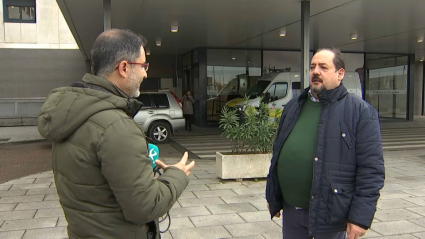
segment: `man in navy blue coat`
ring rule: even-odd
[[[336,49],[319,49],[312,59],[310,69],[310,86],[298,97],[291,100],[284,108],[273,149],[273,155],[267,180],[266,195],[271,217],[279,217],[282,209],[283,225],[283,239],[345,239],[356,239],[363,236],[372,223],[380,190],[384,184],[385,173],[378,113],[372,106],[353,94],[349,94],[342,84],[345,72],[345,65],[341,52]]]

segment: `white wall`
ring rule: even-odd
[[[55,0],[37,0],[36,5],[36,23],[15,23],[3,22],[3,16],[4,12],[3,8],[3,4],[0,4],[0,48],[24,48],[47,49],[79,49],[68,26]]]

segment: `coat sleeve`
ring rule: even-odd
[[[152,165],[148,155],[147,145],[143,134],[133,120],[129,119],[122,119],[115,122],[107,128],[98,144],[98,158],[101,163],[101,170],[116,198],[123,212],[125,219],[136,224],[143,224],[157,219],[170,210],[188,184],[189,180],[187,176],[182,170],[172,167],[168,168],[160,177],[154,180]]]
[[[380,191],[384,185],[385,173],[381,138],[379,118],[377,112],[372,106],[368,105],[361,113],[360,120],[357,126],[357,131],[355,135],[356,162],[357,170],[355,185],[355,190],[349,214],[348,220],[365,228],[370,228],[373,220],[376,209],[377,201],[380,195]]]

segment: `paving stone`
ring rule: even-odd
[[[372,230],[373,230],[385,236],[389,235],[393,235],[409,233],[420,232],[425,231],[425,228],[417,225],[413,223],[406,220],[402,220],[403,221],[401,221],[379,222],[372,225]]]
[[[279,233],[275,232],[277,233],[267,233],[263,234],[263,238],[268,239],[280,239],[282,238],[282,234],[281,232]]]
[[[53,217],[64,217],[64,213],[62,208],[56,208],[52,209],[38,209],[36,214],[35,214],[34,218],[38,218]]]
[[[270,215],[268,211],[259,211],[255,212],[243,212],[238,214],[247,222],[253,222],[266,221],[270,221]],[[278,219],[276,220],[280,220],[282,219]],[[275,221],[275,218],[274,219]]]
[[[0,220],[13,220],[28,219],[32,219],[34,216],[36,212],[36,210],[26,210],[22,211],[10,211],[0,212]]]
[[[57,194],[48,194],[50,195],[45,195],[44,199],[42,200],[45,201],[59,201],[60,198],[59,197]]]
[[[276,232],[281,231],[281,228],[273,222],[269,221],[270,222],[262,222],[248,223],[240,224],[226,225],[225,228],[230,232],[232,236],[249,236],[266,234],[272,232]]]
[[[366,238],[377,237],[382,236],[382,235],[376,232],[371,229],[369,229],[368,231],[367,229],[365,236],[361,238]]]
[[[412,197],[410,198],[405,198],[404,200],[411,202],[420,206],[425,206],[425,197]]]
[[[161,239],[173,239],[169,231],[168,231],[164,233],[161,233]]]
[[[194,174],[195,177],[199,179],[215,179],[219,177],[215,174],[212,174],[206,173],[204,174]]]
[[[414,233],[413,235],[418,238],[421,239],[425,239],[425,232],[420,232],[422,233]]]
[[[53,183],[52,182],[49,188],[55,188],[56,190],[56,185]]]
[[[419,218],[422,217],[421,215],[414,213],[411,211],[404,209],[389,209],[387,210],[380,210],[376,211],[375,216],[377,219],[385,222],[386,221],[395,221],[407,219]]]
[[[195,184],[193,185],[188,185],[185,190],[186,191],[192,191],[207,190],[209,191],[211,189],[206,186],[207,185],[201,184]]]
[[[192,193],[194,192],[188,191],[184,191],[179,198],[180,199],[192,198],[196,198],[196,196]]]
[[[240,223],[244,223],[245,221],[240,217],[236,214],[219,214],[217,215],[197,216],[190,217],[190,219],[196,227],[214,226],[223,225],[227,225]]]
[[[181,208],[181,205],[177,202],[175,202],[172,207],[171,209],[177,208]]]
[[[217,226],[213,227],[208,227],[192,228],[176,229],[170,230],[171,234],[174,239],[201,239],[199,238],[206,239],[213,239],[230,237],[233,235],[230,235],[228,231],[222,226]]]
[[[410,190],[411,188],[398,184],[385,184],[383,190],[382,188],[381,192],[384,191],[389,191],[406,190]],[[388,176],[387,174],[386,176]]]
[[[33,183],[37,184],[38,183],[54,183],[55,181],[53,177],[50,177],[46,178],[37,178]]]
[[[250,202],[250,204],[251,204],[260,211],[268,211],[267,202],[261,201],[258,201],[254,202]]]
[[[0,197],[15,196],[21,196],[26,195],[24,194],[28,191],[26,190],[12,190],[10,191],[0,191]]]
[[[10,211],[14,210],[17,204],[0,204],[0,212],[3,211]]]
[[[37,219],[17,220],[9,221],[5,221],[1,227],[0,226],[0,231],[23,230],[24,229],[35,229],[51,227],[55,227],[57,223],[58,219],[59,218],[39,218]]]
[[[188,217],[182,217],[178,218],[172,218],[172,222],[170,228],[171,229],[191,228],[193,228],[195,227],[189,219]],[[163,222],[160,224],[165,226],[166,224],[168,227],[168,219]]]
[[[21,239],[47,239],[45,238],[52,239],[61,239],[68,238],[67,229],[66,227],[56,227],[54,228],[37,229],[33,230],[27,230],[23,238]]]
[[[204,184],[205,186],[206,182],[202,179],[192,179],[194,180],[190,180],[188,185],[195,185]]]
[[[258,211],[255,207],[248,203],[232,203],[234,204],[214,205],[206,206],[209,211],[213,214],[225,214],[232,213],[249,212]]]
[[[424,197],[425,195],[425,189],[410,189],[408,190],[400,190],[403,192],[409,193],[409,194],[420,197]]]
[[[8,189],[13,185],[0,185],[0,191],[10,190]]]
[[[22,178],[20,179],[9,181],[3,184],[4,185],[8,185],[23,184],[31,184],[36,180],[31,178],[26,179],[22,179]]]
[[[265,203],[266,203],[265,199],[262,196],[258,195],[244,195],[240,196],[238,195],[236,196],[222,196],[221,199],[227,203],[236,203],[249,202],[258,201],[262,201]]]
[[[44,195],[33,195],[29,196],[14,196],[4,197],[0,198],[0,203],[13,203],[30,202],[38,202],[43,201]]]
[[[253,188],[247,188],[233,189],[234,192],[239,195],[248,195],[261,194],[265,192],[265,189],[261,187],[257,187]]]
[[[29,189],[26,194],[27,195],[40,195],[53,194],[57,194],[57,192],[56,188],[47,188],[45,189]]]
[[[42,184],[15,184],[8,190],[14,190],[31,189],[37,189],[48,188],[50,187],[50,183],[44,183]]]
[[[21,239],[23,235],[26,232],[23,230],[19,230],[21,231],[14,231],[0,232],[0,238],[5,239]]]
[[[420,189],[425,188],[425,183],[423,182],[415,182],[413,183],[409,182],[407,183],[400,183],[400,185],[402,185],[412,189]]]
[[[211,190],[226,189],[246,188],[248,188],[245,185],[239,182],[233,182],[233,183],[215,184],[207,184],[207,185]]]
[[[411,235],[403,234],[405,235],[401,234],[400,235],[388,236],[377,237],[373,237],[373,239],[417,239],[417,237]],[[370,238],[372,239],[372,237],[361,237],[364,238]]]
[[[221,190],[217,190],[201,191],[195,191],[193,192],[198,198],[207,197],[227,196],[233,196],[237,195],[236,193],[229,189],[225,189]]]
[[[19,203],[15,210],[20,210],[37,209],[52,208],[56,208],[61,207],[59,201],[44,201],[42,202],[37,202],[23,203]]]
[[[414,207],[412,208],[405,208],[408,210],[421,215],[424,216],[425,216],[425,207]]]
[[[380,195],[381,193],[380,199],[388,199],[403,198],[407,198],[412,197],[412,195],[408,193],[400,191],[389,191],[385,192],[381,192]]]
[[[264,239],[264,237],[262,236],[250,236],[246,237],[234,237],[224,238],[227,239],[231,239],[229,238],[236,239]],[[274,238],[276,238],[275,236]]]
[[[389,199],[385,200],[379,200],[377,206],[380,209],[395,209],[400,208],[413,207],[417,206],[417,205],[404,199]]]
[[[177,208],[173,208],[170,210],[170,214],[172,218],[186,217],[191,216],[210,215],[212,214],[203,206],[199,206],[197,207],[193,207]]]
[[[178,201],[182,207],[188,207],[201,206],[210,205],[225,204],[225,202],[218,197],[211,197],[207,198],[203,198],[189,199],[178,200]]]
[[[56,227],[60,227],[67,226],[68,224],[68,223],[65,217],[59,217],[59,219],[57,223]]]

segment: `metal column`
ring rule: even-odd
[[[111,29],[111,0],[103,0],[103,8],[104,26],[104,31],[110,29]]]
[[[301,67],[302,70],[301,75],[301,86],[303,89],[308,87],[309,85],[309,73],[310,61],[309,57],[310,47],[309,42],[310,44],[310,2],[309,0],[305,0],[301,2],[301,40],[302,44],[301,51],[301,60],[302,58]]]

